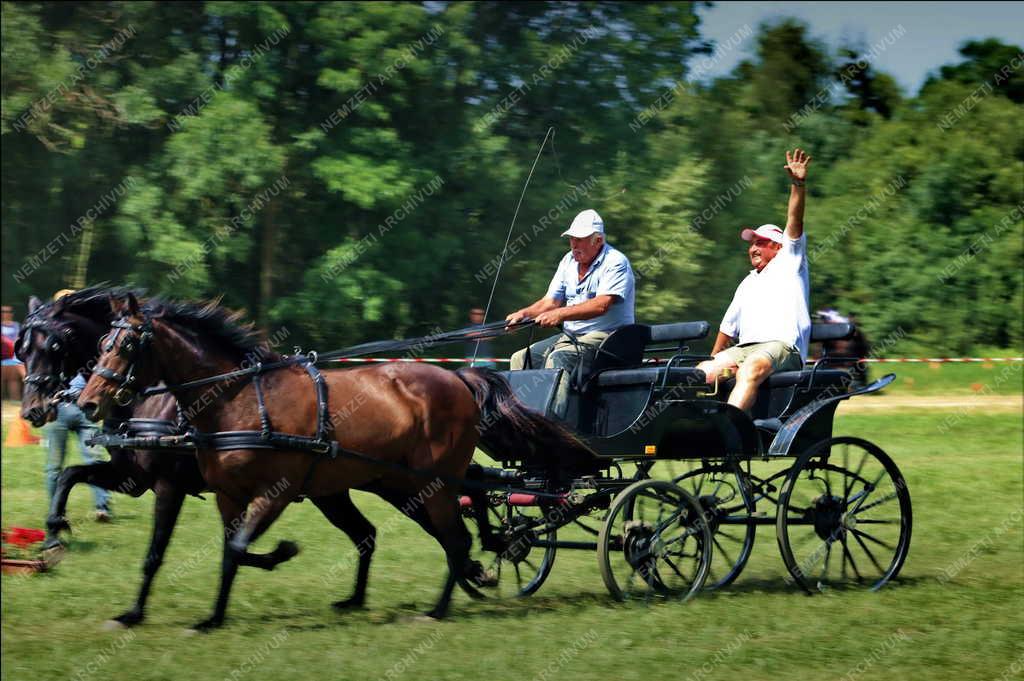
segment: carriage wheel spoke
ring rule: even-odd
[[[860,511],[861,506],[870,494],[874,491],[878,489],[878,485],[881,481],[889,472],[883,469],[874,482],[869,485],[866,485],[862,491],[863,495],[860,495],[856,505],[851,511],[852,513],[856,513]]]
[[[871,541],[891,551],[895,551],[895,547],[867,533],[855,528],[849,528],[852,533],[857,537],[862,537]]]
[[[892,492],[884,497],[869,504],[858,508],[853,512],[860,513],[868,510],[872,508],[888,502],[898,497],[897,492]],[[858,521],[862,523],[867,521]]]
[[[712,540],[714,545],[718,551],[720,551],[722,555],[725,559],[728,565],[734,565],[735,563],[728,554],[714,535],[712,535]]]
[[[733,536],[729,534],[722,530],[719,530],[714,536],[720,536],[728,539],[734,542],[742,544],[744,540]]]
[[[521,590],[523,585],[521,572],[517,563],[513,563],[513,566],[516,577],[517,587]]]
[[[678,568],[667,556],[662,556],[663,559],[682,580],[687,581],[687,579]]]
[[[827,583],[827,578],[829,570],[831,552],[831,548],[833,541],[830,539],[825,542],[826,548],[822,573],[818,583]]]
[[[854,530],[854,537],[855,539],[868,556],[871,561],[880,574],[885,574],[885,570],[881,566],[873,554],[856,532]]]
[[[844,535],[841,540],[842,542],[844,557],[844,573],[843,577],[845,581],[845,560],[848,559],[853,570],[856,575],[858,582],[862,582],[863,578],[857,567],[852,554],[848,547],[847,539]]]

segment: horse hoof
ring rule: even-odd
[[[274,552],[279,561],[282,562],[289,560],[299,553],[299,546],[294,542],[285,540],[279,542]]]
[[[129,611],[106,622],[104,628],[114,629],[131,627],[141,623],[145,619],[142,613],[134,611]]]
[[[212,617],[211,617],[195,625],[189,629],[187,633],[193,634],[198,633],[208,633],[222,626],[224,620]]]
[[[127,625],[120,621],[119,619],[115,618],[116,619],[106,620],[101,626],[102,631],[116,631],[127,628]]]
[[[361,610],[365,608],[365,599],[358,599],[354,598],[345,599],[332,603],[332,608],[339,611]]]

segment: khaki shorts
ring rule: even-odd
[[[749,358],[755,355],[767,356],[770,360],[772,365],[772,373],[783,371],[794,371],[802,369],[803,363],[798,350],[793,346],[780,341],[772,341],[770,342],[748,343],[730,347],[714,356],[714,360],[718,365],[725,361],[740,365]]]

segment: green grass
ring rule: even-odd
[[[996,362],[992,363],[900,364],[871,364],[869,369],[872,380],[889,373],[895,373],[898,379],[885,390],[885,394],[908,396],[960,395],[977,394],[1006,395],[1020,395],[1024,378],[1024,362]]]
[[[551,577],[535,597],[524,600],[473,602],[457,592],[450,620],[442,623],[413,622],[409,616],[427,609],[436,597],[444,574],[442,551],[414,525],[375,497],[357,493],[357,503],[382,530],[370,580],[369,610],[339,615],[327,604],[348,594],[353,576],[350,561],[332,572],[332,566],[355,557],[351,543],[326,523],[308,502],[291,507],[256,547],[267,551],[281,537],[299,541],[303,553],[271,573],[244,568],[236,583],[226,628],[206,636],[185,636],[185,628],[208,615],[217,585],[220,528],[214,501],[188,500],[150,603],[147,622],[130,633],[101,631],[102,621],[125,610],[133,600],[150,527],[153,496],[115,498],[116,523],[102,526],[84,518],[91,500],[87,489],[76,489],[69,504],[76,531],[67,557],[52,573],[29,578],[3,577],[3,678],[13,681],[48,679],[473,679],[603,678],[614,679],[998,679],[1024,651],[1024,551],[1022,547],[1022,434],[1020,414],[984,415],[971,411],[942,433],[943,412],[841,416],[835,432],[863,436],[885,447],[905,473],[914,505],[913,545],[900,582],[877,593],[845,592],[808,597],[787,586],[772,527],[761,528],[750,565],[731,589],[683,604],[619,605],[606,596],[593,553],[561,551]],[[30,447],[3,450],[3,525],[41,526],[44,509],[41,450]],[[974,547],[978,556],[946,584],[936,578]]]

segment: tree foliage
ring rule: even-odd
[[[2,116],[4,302],[23,310],[24,301],[77,281],[123,281],[181,297],[221,297],[270,329],[287,326],[294,342],[324,347],[464,325],[467,308],[485,303],[511,217],[545,131],[555,128],[526,193],[491,312],[492,319],[541,295],[566,244],[558,236],[578,210],[592,206],[604,215],[611,242],[631,257],[638,274],[638,318],[651,322],[702,318],[717,322],[748,264],[737,232],[745,225],[784,221],[787,180],[782,168],[783,150],[800,145],[815,155],[808,210],[813,303],[855,311],[874,339],[898,334],[901,347],[960,353],[981,347],[1022,347],[1021,204],[1024,199],[1020,48],[991,40],[967,43],[959,63],[940,66],[916,96],[909,96],[852,47],[833,51],[792,19],[761,26],[734,72],[706,82],[686,79],[694,62],[713,48],[700,37],[699,7],[685,3],[452,2],[448,3],[108,2],[104,3],[3,3]]]

